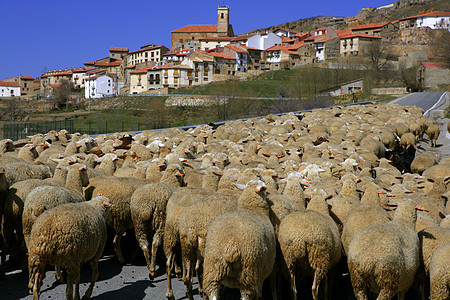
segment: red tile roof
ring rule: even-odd
[[[19,82],[14,82],[0,81],[0,86],[16,87],[19,87],[19,85],[20,87]]]
[[[217,32],[217,25],[188,25],[183,27],[172,31],[173,32],[213,32]]]
[[[445,63],[428,62],[422,62],[422,65],[426,68],[446,68],[449,66]]]
[[[296,43],[292,45],[287,46],[288,49],[292,50],[296,50],[300,48],[306,44],[302,41],[303,42]]]
[[[92,70],[87,72],[86,74],[94,74],[104,72],[105,72],[107,71],[103,69],[99,69],[93,68]]]
[[[119,52],[129,52],[129,49],[128,48],[116,47],[112,47],[108,50],[110,51]]]
[[[355,21],[359,19],[363,18],[362,15],[361,17],[357,17],[349,20],[347,22]]]
[[[315,31],[324,31],[328,29],[329,28],[317,28],[319,29],[315,29]]]
[[[102,66],[106,67],[115,66],[120,66],[122,62],[121,61],[115,62],[106,62],[98,61],[93,65],[98,66]]]
[[[278,46],[273,46],[269,48],[268,48],[262,52],[272,51],[283,50],[288,50],[288,47],[286,46],[280,46],[276,45]]]
[[[360,25],[356,27],[352,28],[352,31],[356,30],[373,29],[377,28],[381,28],[385,26],[391,22],[383,22],[381,23],[374,23],[370,24]]]
[[[41,77],[59,76],[70,75],[72,75],[73,72],[71,71],[67,72],[63,72],[55,73],[47,74],[43,74]]]
[[[137,66],[134,64],[129,66],[128,65],[127,69],[135,68]]]
[[[236,60],[236,58],[234,58],[225,54],[222,52],[218,53],[220,52],[209,52],[208,54],[215,57],[218,57],[231,60]]]
[[[248,53],[247,51],[241,48],[234,46],[229,45],[225,46],[225,47],[230,49],[236,52],[241,53]]]
[[[31,76],[20,76],[20,79],[29,80],[33,80],[35,79]]]
[[[95,68],[87,67],[80,67],[82,68],[78,68],[74,70],[73,69],[73,73],[82,73],[87,72],[93,70],[95,70]]]
[[[328,37],[330,38],[325,38],[314,41],[313,43],[324,43],[324,42],[338,38],[339,37]]]
[[[281,50],[291,55],[299,55],[297,52],[291,51],[287,49],[285,49]]]
[[[156,70],[165,68],[173,65],[173,63],[168,63],[161,65],[157,65],[149,68],[149,72],[151,70]]]
[[[216,41],[230,41],[234,38],[233,37],[221,36],[217,37],[207,37],[201,38],[198,40],[203,40],[207,41],[205,40]]]
[[[165,49],[166,47],[162,45],[158,45],[156,46],[150,46],[146,48],[141,49],[131,52],[128,53],[131,54],[140,52],[147,51],[148,51],[164,47]]]
[[[262,51],[262,49],[255,48],[244,46],[246,45],[241,46],[249,50],[260,51]]]
[[[408,17],[400,19],[400,21],[411,19],[418,18],[418,17],[431,16],[446,16],[450,15],[450,12],[432,11],[434,12],[430,12],[413,16]]]
[[[50,84],[49,86],[53,88],[61,87],[61,84]]]
[[[372,38],[381,39],[381,37],[374,36],[366,34],[359,33],[355,33],[353,34],[347,34],[339,36],[340,39],[350,38],[355,37],[359,37]]]
[[[352,33],[352,30],[351,29],[348,29],[344,30],[335,30],[335,31],[338,36],[339,37],[343,35],[350,34]]]
[[[102,75],[95,76],[86,78],[86,80],[91,80],[96,79],[102,76],[106,76],[110,78],[112,78],[106,75],[102,74]]]
[[[140,74],[147,73],[147,69],[150,67],[147,67],[140,69],[130,72],[130,74]]]

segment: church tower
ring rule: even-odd
[[[217,12],[218,12],[217,25],[217,32],[219,33],[223,33],[223,35],[228,35],[229,27],[229,8],[226,6],[219,6]]]

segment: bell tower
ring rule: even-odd
[[[229,8],[226,6],[219,6],[217,12],[218,12],[217,25],[217,32],[219,33],[223,33],[223,35],[228,35],[229,27]]]

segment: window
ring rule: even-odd
[[[156,53],[152,52],[151,53],[151,57],[154,57],[154,54]]]
[[[145,55],[146,59],[148,56],[148,52],[146,52]]]
[[[224,13],[221,13],[221,19],[225,18],[224,17]]]
[[[192,40],[196,39],[194,38],[196,37],[192,36]]]

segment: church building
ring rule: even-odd
[[[208,37],[233,37],[234,35],[232,25],[229,24],[229,8],[226,6],[220,6],[217,10],[217,25],[188,25],[178,29],[172,31],[172,49],[177,48],[187,49],[188,48],[198,48],[200,45],[200,39]]]

